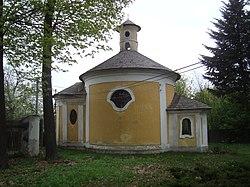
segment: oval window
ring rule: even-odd
[[[72,109],[70,113],[70,122],[73,126],[76,122],[77,120],[77,113],[75,109]]]
[[[126,37],[129,37],[130,36],[130,32],[128,31],[126,31],[125,34]]]

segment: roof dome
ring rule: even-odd
[[[137,27],[138,30],[137,31],[138,33],[141,29],[142,28],[138,25],[134,23],[128,19],[129,20],[127,20],[123,23],[121,24],[120,28],[126,26],[133,26]],[[118,31],[119,33],[119,30]]]
[[[160,74],[166,73],[167,74],[171,74],[171,76],[175,81],[179,79],[180,75],[177,73],[168,68],[137,52],[138,45],[137,38],[137,32],[141,30],[141,27],[135,24],[131,21],[127,20],[119,27],[120,39],[120,51],[119,53],[100,64],[81,75],[79,76],[80,80],[84,81],[84,77],[89,76],[90,76],[99,72],[114,70],[122,71],[125,70],[143,70],[141,69],[148,70],[161,70]]]

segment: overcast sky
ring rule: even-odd
[[[167,67],[173,70],[198,62],[199,54],[208,54],[208,51],[201,44],[205,44],[210,46],[214,43],[207,33],[208,29],[214,28],[211,22],[216,18],[221,18],[221,14],[219,10],[223,4],[220,0],[140,0],[135,0],[125,11],[124,21],[126,21],[127,17],[137,25],[141,26],[141,30],[138,34],[138,52]],[[53,88],[59,91],[70,86],[76,82],[79,82],[79,75],[87,71],[91,68],[101,63],[119,52],[119,33],[115,32],[113,34],[113,38],[108,45],[113,48],[113,51],[107,52],[100,51],[94,58],[89,57],[78,60],[78,64],[74,64],[73,66],[65,66],[68,72],[64,73],[53,73]],[[193,72],[190,72],[184,75],[188,77],[192,76]]]

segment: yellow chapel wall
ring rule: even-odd
[[[169,106],[171,103],[173,99],[174,95],[174,86],[169,84],[166,84],[166,106]]]
[[[107,100],[108,91],[118,86],[120,87],[129,85],[134,83],[132,82],[113,82],[111,83],[103,83],[91,85],[89,89],[90,98],[89,113],[89,126],[90,144],[97,145],[159,145],[161,140],[160,134],[160,105],[159,84],[155,82],[146,83],[138,86],[132,86],[129,88],[133,93],[135,97],[135,101],[129,105],[127,109],[121,112],[115,111]]]
[[[77,112],[77,116],[79,115],[78,112],[78,105],[68,104],[67,107],[67,117],[68,115],[67,120],[67,142],[73,143],[77,143],[78,141],[78,116],[76,121],[75,124],[71,124],[70,119],[70,114],[71,110],[75,110]]]

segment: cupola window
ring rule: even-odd
[[[125,32],[125,37],[129,37],[130,36],[130,32],[128,31]]]
[[[126,50],[130,50],[131,49],[130,44],[131,43],[127,42],[125,44],[125,48]]]
[[[131,90],[126,88],[119,88],[121,89],[116,89],[111,91],[108,95],[107,100],[112,106],[114,110],[119,111],[123,111],[127,109],[130,104],[131,103],[135,101],[134,96]]]

